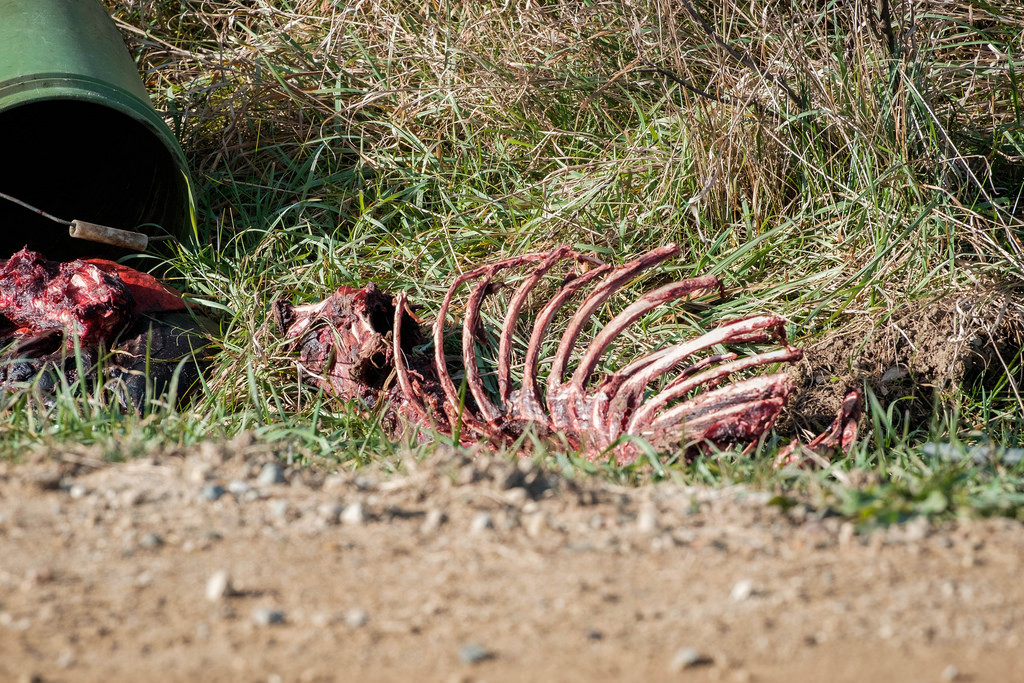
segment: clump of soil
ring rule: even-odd
[[[896,311],[887,311],[851,321],[819,343],[805,347],[805,358],[790,371],[796,387],[790,405],[791,420],[799,427],[819,432],[833,419],[845,394],[844,387],[866,384],[884,407],[900,400],[902,409],[916,419],[929,416],[936,401],[941,401],[951,392],[971,385],[979,379],[990,382],[1007,372],[1007,367],[1020,352],[1024,320],[1022,300],[1008,293],[989,292],[951,294]]]

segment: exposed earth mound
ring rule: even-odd
[[[989,292],[949,295],[899,311],[851,319],[816,343],[804,347],[804,359],[793,366],[792,374],[796,385],[789,413],[795,425],[816,433],[832,420],[843,397],[838,388],[866,383],[884,407],[899,400],[902,414],[906,411],[915,420],[931,415],[935,401],[943,401],[957,389],[964,389],[979,381],[988,385],[1005,379],[1007,368],[1020,352],[1024,333],[1024,304],[1019,297],[1006,293]],[[1023,378],[1013,377],[1018,386]]]

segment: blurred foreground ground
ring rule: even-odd
[[[572,482],[529,463],[443,453],[394,475],[371,470],[342,474],[274,467],[271,453],[243,439],[116,465],[71,454],[23,464],[0,463],[0,680],[49,681],[171,680],[320,681],[343,680],[539,681],[676,680],[705,681],[1024,680],[1024,585],[1020,579],[1024,526],[1008,520],[965,521],[937,527],[919,522],[858,535],[850,524],[797,507],[786,512],[766,504],[769,495],[737,489],[694,489],[665,485],[631,489],[588,481]]]

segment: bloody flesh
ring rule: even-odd
[[[131,321],[134,301],[128,286],[119,278],[104,271],[97,266],[80,260],[61,263],[46,260],[43,256],[26,248],[16,253],[0,267],[0,311],[10,335],[31,337],[43,333],[59,333],[69,344],[77,337],[83,346],[90,346],[112,338]]]
[[[180,295],[151,276],[121,264],[99,259],[55,262],[25,248],[0,265],[0,392],[32,385],[46,394],[61,384],[89,387],[100,381],[114,389],[123,406],[141,408],[148,398],[157,396],[176,383],[180,397],[197,382],[201,366],[197,354],[207,343]]]

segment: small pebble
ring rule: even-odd
[[[482,645],[477,643],[467,643],[459,646],[459,657],[462,662],[468,664],[473,664],[487,660],[495,657],[494,653],[489,650]]]
[[[54,571],[49,567],[38,567],[31,568],[25,572],[23,587],[27,587],[36,586],[52,582],[55,577]]]
[[[949,665],[943,670],[941,675],[943,680],[948,681],[954,681],[959,679],[960,675],[959,671],[957,667],[953,665]]]
[[[658,530],[658,518],[656,509],[652,506],[645,505],[640,509],[636,519],[636,529],[641,534],[652,534]]]
[[[588,640],[599,641],[603,639],[603,632],[599,630],[593,628],[589,628],[585,631],[585,635]]]
[[[851,546],[855,537],[856,529],[852,522],[845,522],[840,525],[837,540],[840,548],[846,548]]]
[[[132,507],[137,506],[145,499],[145,495],[143,491],[135,490],[131,490],[121,493],[121,503],[126,507]]]
[[[24,631],[31,627],[31,621],[27,616],[20,619],[16,619],[8,612],[0,612],[0,625],[15,631]]]
[[[153,549],[163,545],[164,541],[160,535],[155,533],[147,533],[142,536],[139,541],[139,546],[148,549]]]
[[[374,478],[366,476],[357,476],[354,481],[356,488],[361,491],[367,491],[376,489],[378,485]]]
[[[74,654],[70,649],[65,648],[59,653],[55,664],[60,668],[65,669],[73,667],[75,665],[76,661]]]
[[[249,491],[251,487],[247,482],[240,480],[232,480],[227,487],[228,492],[229,492],[237,497],[242,495]]]
[[[439,508],[431,508],[425,515],[424,520],[420,528],[420,532],[426,534],[431,534],[437,531],[445,521],[444,513]]]
[[[283,611],[266,608],[255,608],[252,613],[252,618],[254,623],[259,626],[266,626],[279,624],[283,624],[285,620],[285,614]]]
[[[474,517],[471,522],[469,527],[470,533],[477,534],[494,528],[492,517],[489,512],[479,512]]]
[[[318,516],[328,525],[335,525],[339,523],[341,516],[344,511],[344,506],[339,501],[333,501],[320,504],[317,510]]]
[[[74,499],[80,499],[84,497],[88,494],[88,490],[84,486],[80,484],[73,484],[69,490],[69,495]]]
[[[226,490],[219,485],[213,484],[208,484],[202,488],[201,495],[202,498],[209,501],[214,501],[219,500],[222,496],[226,494]]]
[[[926,516],[920,516],[913,519],[905,525],[904,534],[904,540],[908,543],[917,543],[927,538],[931,530],[930,524]]]
[[[519,487],[513,487],[504,492],[503,497],[508,504],[517,507],[522,506],[528,498],[528,492],[525,488]]]
[[[536,538],[542,533],[546,524],[546,518],[544,514],[540,512],[536,512],[526,517],[524,524],[527,534],[531,537]]]
[[[286,482],[284,475],[283,469],[278,463],[267,463],[262,469],[257,480],[260,485],[267,485],[282,484]]]
[[[351,628],[359,628],[366,625],[369,619],[368,613],[362,609],[356,608],[347,611],[345,615],[345,623]]]
[[[276,518],[285,518],[289,511],[290,505],[288,500],[284,499],[275,499],[270,504],[270,515]]]
[[[214,602],[230,596],[234,591],[230,575],[226,570],[220,570],[211,575],[207,582],[205,594],[207,600]]]
[[[741,602],[746,600],[754,594],[754,584],[752,580],[748,579],[744,579],[735,583],[731,591],[731,599],[735,602]]]
[[[365,517],[363,507],[361,503],[357,502],[350,505],[346,506],[340,517],[341,521],[345,524],[354,526],[361,525],[365,522]]]
[[[204,462],[197,463],[193,461],[190,465],[190,468],[187,476],[190,481],[197,484],[201,484],[207,481],[213,473],[213,467],[211,464]]]
[[[676,651],[670,662],[669,669],[673,672],[678,672],[687,669],[712,663],[712,659],[704,655],[698,650],[692,647],[683,647]]]
[[[327,628],[336,622],[334,616],[326,612],[317,612],[310,617],[310,623],[314,628],[321,629]]]
[[[345,475],[335,474],[331,474],[324,479],[323,488],[326,491],[330,491],[338,489],[343,489],[347,487],[349,479]]]
[[[224,458],[225,453],[222,446],[209,441],[199,443],[198,449],[199,457],[204,460],[214,462],[221,462]]]

